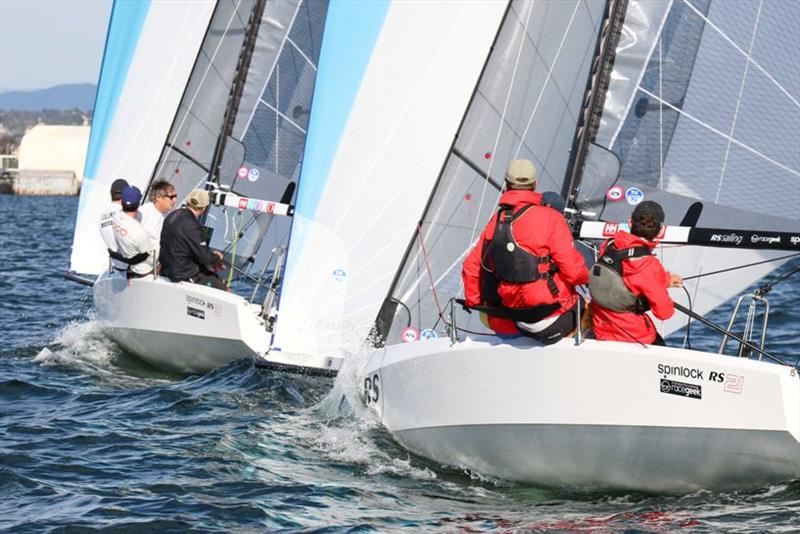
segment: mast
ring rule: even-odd
[[[209,180],[219,184],[219,178],[220,166],[227,139],[232,133],[240,101],[245,84],[258,34],[266,0],[255,0],[248,22],[245,40],[238,60],[234,78],[225,112],[223,126],[220,132],[209,170]]]
[[[565,179],[561,194],[566,199],[566,207],[573,207],[579,188],[589,144],[593,142],[597,133],[615,59],[615,53],[621,34],[627,8],[628,0],[608,0],[603,15],[601,30],[598,35],[592,67],[589,73],[583,106],[577,127],[565,175]]]

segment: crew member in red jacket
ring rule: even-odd
[[[552,208],[541,205],[542,194],[535,192],[537,181],[535,165],[529,160],[514,160],[509,163],[505,177],[506,191],[500,198],[498,212],[488,223],[477,243],[464,262],[462,272],[466,306],[486,312],[489,317],[489,326],[499,334],[526,334],[548,343],[554,343],[576,328],[576,307],[578,296],[574,286],[588,283],[588,269],[580,253],[575,249],[570,231],[561,213]]]
[[[668,287],[681,287],[683,283],[682,277],[668,273],[651,251],[658,244],[653,240],[661,230],[664,219],[664,211],[658,203],[651,201],[643,201],[635,208],[629,222],[631,233],[619,229],[612,239],[604,244],[600,251],[600,258],[593,269],[589,286],[592,293],[592,319],[596,339],[664,345],[664,340],[658,333],[652,320],[645,312],[648,308],[659,319],[666,320],[674,314],[674,304],[667,291]],[[602,283],[602,279],[611,282],[610,284]]]

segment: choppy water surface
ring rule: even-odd
[[[103,339],[90,317],[90,290],[61,278],[67,263],[77,198],[0,197],[0,326],[3,342],[0,351],[0,530],[12,532],[73,531],[290,531],[595,532],[800,532],[800,481],[733,493],[700,492],[682,497],[629,494],[571,494],[470,477],[408,454],[375,424],[357,416],[335,417],[336,399],[328,396],[333,381],[270,373],[243,361],[203,376],[181,377],[152,370]],[[795,279],[782,283],[771,295],[771,350],[784,355],[797,353],[798,323],[795,315],[800,287]],[[718,340],[693,327],[693,345],[713,347]],[[729,308],[711,316],[724,323]],[[796,260],[780,272],[800,266]]]

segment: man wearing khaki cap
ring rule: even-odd
[[[514,160],[509,163],[505,178],[506,191],[500,196],[498,213],[488,223],[476,245],[465,260],[462,271],[466,306],[487,312],[489,326],[499,334],[526,334],[548,344],[556,342],[576,328],[576,305],[580,302],[574,286],[588,283],[588,270],[581,254],[575,249],[570,231],[561,213],[542,204],[542,195],[536,192],[537,172],[534,163],[528,160]]]
[[[222,253],[210,249],[204,239],[202,226],[198,222],[199,217],[204,213],[209,204],[209,192],[202,190],[193,190],[186,199],[185,206],[170,213],[164,220],[160,238],[160,260],[162,273],[174,282],[187,281],[227,291],[227,286],[214,272],[214,266],[223,259]]]

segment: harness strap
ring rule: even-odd
[[[545,304],[531,307],[521,308],[510,308],[485,304],[474,306],[467,306],[464,300],[457,298],[457,302],[461,304],[467,311],[473,310],[484,313],[490,316],[512,320],[516,322],[535,323],[551,315],[561,307],[560,303]]]
[[[148,259],[151,253],[147,252],[141,252],[137,254],[130,258],[127,258],[119,253],[108,249],[109,256],[113,259],[121,262],[126,264],[130,266],[141,263]]]

